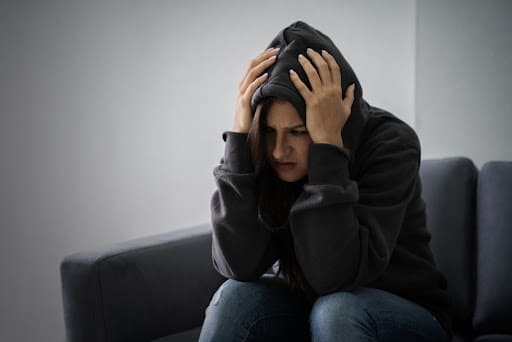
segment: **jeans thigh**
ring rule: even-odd
[[[318,298],[312,309],[312,321],[316,326],[311,327],[314,335],[319,334],[322,338],[313,338],[314,341],[323,341],[342,337],[347,341],[378,341],[382,342],[393,341],[449,341],[448,334],[432,314],[425,308],[411,301],[386,291],[372,288],[360,288],[350,292],[337,292]]]
[[[199,341],[275,341],[292,338],[301,341],[309,335],[307,302],[300,294],[292,292],[284,285],[280,279],[266,275],[253,282],[242,282],[230,279],[224,282],[213,296],[211,301],[206,310],[206,315]]]
[[[449,336],[435,316],[423,306],[399,296],[386,291],[372,288],[361,288],[358,293],[366,303],[366,307],[370,312],[377,326],[377,334],[380,341],[437,341],[435,342],[449,341]]]

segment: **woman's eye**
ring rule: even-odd
[[[265,134],[270,134],[274,133],[274,129],[273,129],[269,127],[264,127],[262,131]]]
[[[292,129],[291,134],[295,136],[300,136],[308,133],[307,132],[306,130],[293,130]]]

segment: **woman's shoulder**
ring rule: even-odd
[[[357,173],[356,170],[366,170],[373,165],[380,164],[385,161],[394,164],[404,165],[408,162],[419,164],[421,157],[421,147],[419,138],[414,129],[404,121],[391,113],[385,110],[375,107],[369,107],[366,123],[361,135],[358,147],[353,155],[352,163],[353,171]]]
[[[418,135],[412,127],[407,123],[393,114],[381,108],[370,106],[369,108],[367,121],[361,142],[360,148],[366,147],[369,148],[376,145],[380,146],[385,145],[398,147],[410,147],[420,149],[420,143]]]

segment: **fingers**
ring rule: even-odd
[[[324,58],[328,65],[330,72],[330,74],[333,84],[340,84],[341,86],[341,73],[340,68],[336,61],[334,57],[325,50],[322,50],[322,55],[320,55]]]
[[[322,55],[309,47],[307,50],[307,55],[309,58],[299,55],[299,62],[306,74],[313,90],[318,89],[322,86],[328,85],[341,86],[341,70],[334,57],[324,50],[322,50]]]
[[[332,82],[332,78],[330,69],[330,65],[329,65],[324,57],[314,50],[310,48],[307,49],[307,54],[315,66],[321,80],[322,84],[328,84]]]
[[[309,89],[303,82],[300,78],[299,76],[294,70],[290,69],[290,78],[292,82],[306,102],[308,102],[312,94],[312,93]]]
[[[247,99],[250,99],[258,87],[267,79],[268,75],[268,73],[264,73],[264,74],[256,78],[254,81],[250,83],[245,91],[242,96]]]
[[[280,49],[278,48],[267,48],[269,49],[265,50],[262,52],[255,58],[251,61],[250,65],[253,64],[252,66],[259,64],[262,61],[270,57],[270,56],[277,55]]]
[[[355,85],[353,82],[347,89],[345,94],[345,98],[342,101],[344,106],[350,111],[351,108],[354,101]]]
[[[273,56],[276,56],[279,52],[279,48],[270,48],[262,52],[252,60],[250,62],[247,68],[246,73],[248,75],[249,71],[258,65],[262,62]]]
[[[320,77],[315,68],[308,58],[307,58],[301,54],[299,54],[298,59],[299,63],[302,67],[306,74],[313,90],[319,89],[322,85],[322,81]]]
[[[269,67],[274,63],[279,52],[279,48],[273,49],[271,48],[263,52],[251,61],[248,66],[246,73],[244,77],[241,81],[239,85],[239,89],[241,93],[244,93],[252,82],[261,75],[262,72]]]

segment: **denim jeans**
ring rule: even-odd
[[[206,315],[199,339],[200,342],[219,341],[223,342],[240,341],[342,341],[346,342],[359,341],[413,341],[417,342],[428,341],[442,342],[449,341],[449,336],[432,314],[422,306],[385,291],[372,288],[360,288],[351,292],[338,292],[319,297],[311,306],[305,298],[288,290],[281,280],[265,274],[256,282],[241,282],[230,279],[224,282],[214,295],[206,311]]]

